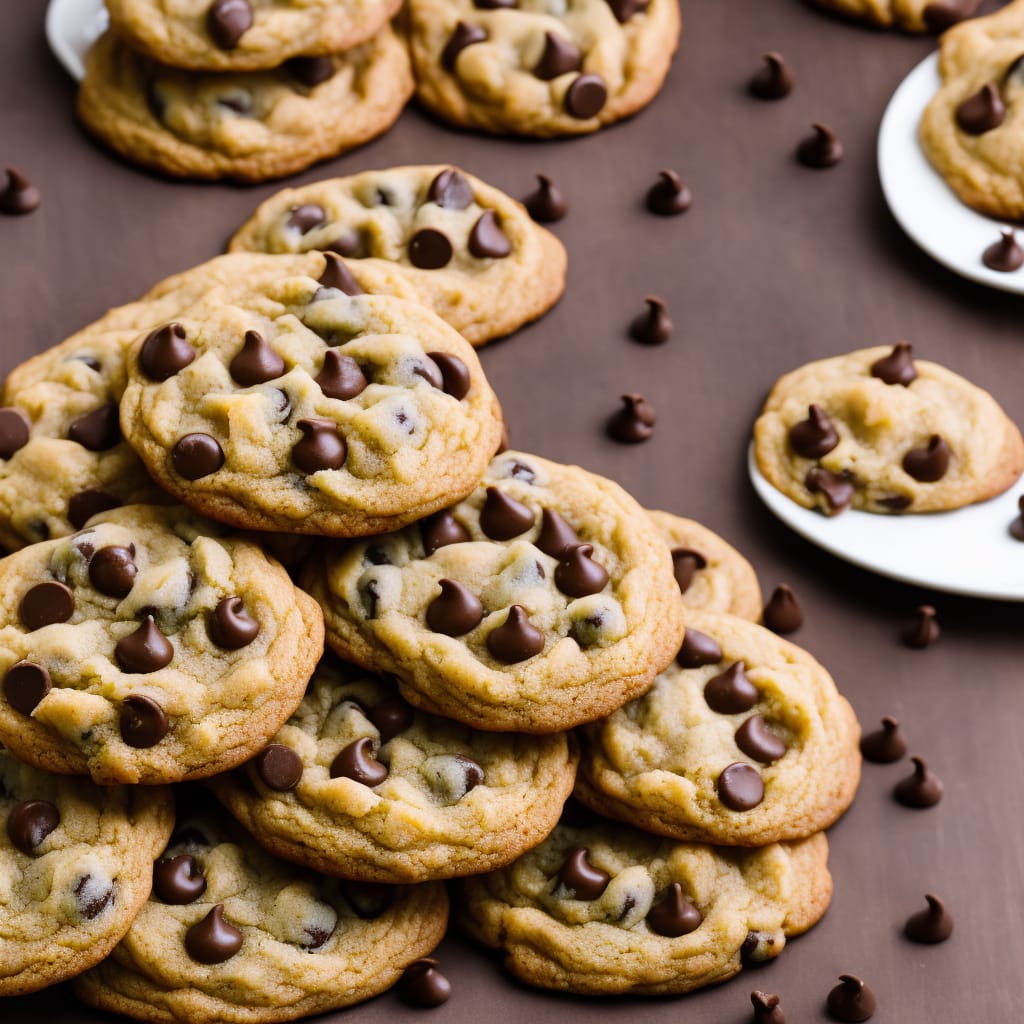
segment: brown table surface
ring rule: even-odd
[[[750,423],[775,378],[809,359],[903,339],[987,389],[1019,420],[1024,399],[1023,300],[969,284],[935,265],[902,235],[884,206],[875,169],[875,133],[887,99],[901,79],[934,45],[932,40],[868,31],[830,19],[794,0],[686,0],[682,45],[662,95],[636,119],[588,138],[536,144],[454,133],[410,108],[389,135],[353,154],[305,172],[295,182],[407,162],[455,162],[516,196],[530,190],[534,171],[551,174],[572,203],[569,216],[555,227],[571,253],[567,295],[542,322],[483,351],[483,364],[504,405],[515,446],[602,472],[624,484],[643,503],[697,517],[740,547],[756,566],[765,591],[787,580],[804,601],[808,621],[794,638],[827,665],[868,729],[885,713],[902,720],[913,752],[926,756],[947,785],[941,805],[918,813],[894,804],[889,789],[909,767],[867,765],[856,804],[831,833],[835,899],[823,922],[772,962],[719,987],[679,999],[582,999],[530,991],[506,979],[497,960],[450,936],[439,951],[454,994],[430,1019],[438,1022],[624,1020],[733,1024],[749,1020],[751,989],[780,992],[790,1022],[824,1019],[824,999],[839,972],[859,973],[878,994],[877,1021],[917,1024],[941,1020],[989,1024],[1018,1018],[1021,1002],[1016,960],[1024,949],[1024,849],[1021,643],[1024,608],[924,592],[857,570],[796,538],[758,503],[744,472]],[[46,50],[42,0],[5,0],[0,47],[0,165],[13,162],[42,187],[43,205],[30,217],[0,219],[1,372],[170,274],[215,255],[251,209],[281,185],[248,188],[170,183],[129,168],[85,139],[73,117],[74,86]],[[660,413],[655,437],[639,447],[619,446],[603,438],[602,425],[626,390],[645,393]],[[4,1024],[98,1020],[60,988],[0,1005]],[[916,947],[900,935],[904,917],[922,905],[925,890],[944,897],[956,918],[955,936],[941,947]],[[662,166],[677,168],[694,189],[694,205],[685,216],[660,220],[643,211],[642,196]],[[754,101],[743,86],[769,48],[783,51],[799,78],[795,92],[781,104]],[[650,292],[666,298],[677,329],[668,345],[650,350],[627,341],[624,329]],[[822,173],[797,166],[792,151],[815,119],[831,124],[847,147],[843,163]],[[915,606],[925,600],[938,606],[944,633],[938,645],[921,652],[904,649],[897,636]],[[359,1023],[417,1016],[389,993],[343,1016]]]

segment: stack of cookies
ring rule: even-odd
[[[478,345],[542,312],[558,295],[529,289],[537,259],[564,270],[564,251],[514,202],[452,167],[376,171],[272,198],[236,236],[236,252],[168,280],[10,374],[0,408],[0,529],[13,553],[0,562],[0,914],[0,995],[27,992],[75,976],[74,991],[89,1004],[149,1021],[289,1020],[365,1000],[406,975],[425,1004],[444,992],[426,956],[445,934],[449,879],[458,879],[458,923],[481,943],[504,950],[510,971],[531,984],[581,993],[680,993],[727,978],[747,962],[769,959],[824,914],[832,891],[823,832],[851,803],[859,779],[858,723],[821,664],[761,626],[758,580],[739,553],[698,523],[646,510],[611,480],[504,446],[501,410],[466,334]]]

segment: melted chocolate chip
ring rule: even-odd
[[[113,545],[100,548],[90,559],[88,570],[90,581],[95,589],[104,595],[121,599],[126,597],[132,589],[137,572],[133,552],[129,548]]]
[[[633,393],[622,396],[623,407],[609,418],[606,429],[609,436],[620,443],[637,443],[645,441],[653,435],[656,418],[655,411],[642,394]]]
[[[229,596],[220,600],[210,617],[207,624],[208,634],[215,645],[225,650],[237,650],[251,643],[259,633],[260,624],[246,609],[242,599],[236,596]]]
[[[811,459],[818,459],[834,449],[839,444],[839,438],[829,418],[822,408],[816,404],[811,404],[808,410],[808,418],[793,425],[788,432],[789,444],[798,455]]]
[[[285,224],[286,228],[293,228],[302,234],[306,234],[311,230],[319,227],[326,223],[327,219],[326,213],[321,206],[311,203],[306,203],[292,208]]]
[[[998,272],[1014,272],[1024,265],[1024,249],[1017,243],[1014,229],[1007,228],[1002,230],[1000,240],[987,247],[982,254],[982,262],[988,268]]]
[[[901,342],[895,345],[890,354],[879,359],[872,363],[870,369],[871,376],[877,378],[890,385],[899,385],[908,386],[918,377],[913,358],[913,349],[911,343]]]
[[[438,961],[430,958],[422,958],[413,962],[404,972],[399,982],[399,992],[403,1000],[410,1005],[421,1008],[431,1008],[441,1005],[447,1001],[451,993],[451,984],[447,977],[438,970]]]
[[[683,936],[695,930],[703,922],[703,914],[685,897],[681,884],[673,881],[661,899],[652,906],[645,919],[648,928],[656,934],[671,938]]]
[[[347,745],[333,760],[330,769],[330,778],[347,778],[372,788],[383,782],[388,776],[388,768],[374,757],[372,740],[368,737],[362,737]]]
[[[474,199],[472,187],[469,182],[461,172],[454,168],[449,168],[440,172],[432,181],[427,194],[427,201],[446,209],[461,210],[470,206]]]
[[[896,801],[907,807],[918,809],[928,808],[938,803],[941,799],[944,789],[943,783],[928,766],[924,760],[918,757],[911,757],[914,768],[913,774],[898,782],[893,789],[893,796]]]
[[[189,956],[197,962],[208,965],[222,963],[234,956],[241,948],[243,940],[242,932],[224,919],[224,904],[218,904],[199,922],[187,929],[185,936],[185,947]]]
[[[787,584],[783,583],[776,587],[763,610],[763,623],[765,627],[777,634],[783,635],[791,633],[800,628],[804,621],[804,617],[801,605],[794,591]]]
[[[422,269],[440,269],[449,263],[453,254],[453,249],[450,241],[441,231],[430,228],[423,228],[415,233],[409,243],[408,250],[409,259],[415,267]]]
[[[1009,525],[1009,532],[1017,541],[1024,541],[1024,494],[1018,500],[1018,504],[1019,516]]]
[[[22,215],[32,212],[40,205],[41,195],[37,187],[31,184],[25,176],[16,169],[8,167],[6,171],[7,180],[5,186],[0,192],[0,213],[11,215]]]
[[[602,895],[610,881],[610,874],[592,865],[589,860],[589,850],[579,847],[570,851],[559,872],[559,880],[564,887],[569,890],[572,899],[591,901]]]
[[[502,230],[494,210],[486,210],[480,216],[475,223],[471,231],[468,242],[469,251],[475,258],[505,258],[511,253],[511,243]]]
[[[632,321],[629,331],[630,337],[636,342],[647,345],[660,345],[665,343],[671,335],[673,328],[673,321],[669,318],[665,304],[661,299],[654,296],[647,296],[644,301],[647,305],[647,310]]]
[[[681,180],[677,172],[670,169],[663,169],[659,174],[659,180],[651,186],[646,195],[646,206],[649,211],[660,216],[672,216],[686,212],[692,204],[692,192]]]
[[[80,913],[85,920],[94,920],[109,906],[114,897],[114,888],[110,886],[96,893],[95,887],[90,885],[92,881],[92,875],[86,874],[78,880],[73,891],[78,900]]]
[[[843,145],[829,128],[819,123],[812,125],[813,134],[804,139],[797,147],[796,156],[798,161],[805,166],[814,169],[825,169],[833,166],[841,160],[844,152]]]
[[[443,510],[428,517],[420,522],[420,529],[425,555],[428,556],[440,548],[451,544],[468,542],[472,539],[469,531],[453,516],[450,510]]]
[[[367,387],[368,382],[358,363],[351,356],[345,355],[334,349],[328,349],[325,353],[321,370],[314,379],[326,397],[341,400],[349,400],[359,395]]]
[[[595,117],[603,108],[607,99],[607,88],[603,79],[598,74],[586,73],[578,76],[569,87],[564,95],[563,102],[564,109],[570,116],[580,120],[585,120]]]
[[[839,513],[851,504],[854,493],[853,483],[845,476],[820,467],[814,467],[808,471],[805,480],[805,485],[810,493],[814,494],[819,493],[823,494],[826,500],[826,514],[831,516]]]
[[[676,657],[677,664],[683,668],[695,668],[718,663],[722,658],[722,652],[718,643],[711,637],[688,626],[685,630],[682,645]]]
[[[486,645],[492,656],[498,661],[511,664],[526,660],[540,653],[544,647],[544,635],[529,621],[525,609],[519,605],[512,605],[504,623],[491,631],[487,636]]]
[[[245,334],[242,348],[233,358],[229,365],[229,371],[232,378],[236,383],[244,387],[252,386],[264,383],[282,376],[285,371],[285,361],[263,338],[259,333],[249,329]]]
[[[475,629],[484,616],[484,609],[478,598],[464,586],[456,581],[448,579],[439,580],[441,593],[431,601],[426,610],[426,624],[432,631],[452,637],[461,636]]]
[[[911,648],[922,649],[928,647],[939,639],[941,631],[937,618],[936,608],[929,605],[921,605],[915,611],[915,619],[902,635],[903,642]]]
[[[854,976],[845,974],[839,976],[841,982],[831,990],[827,999],[827,1008],[829,1013],[835,1020],[843,1022],[860,1022],[870,1019],[876,1008],[876,1000],[872,992],[862,980]]]
[[[463,360],[458,357],[444,352],[435,351],[426,353],[440,371],[442,379],[442,390],[456,399],[461,400],[468,393],[471,382],[469,370]]]
[[[646,10],[649,4],[649,0],[607,0],[610,8],[618,23],[624,23],[636,14]]]
[[[245,33],[253,26],[253,14],[248,0],[214,0],[208,11],[206,22],[208,33],[219,48],[225,50],[230,50],[236,47]]]
[[[166,714],[160,704],[151,698],[141,695],[132,695],[125,698],[121,709],[119,725],[121,737],[127,745],[137,749],[147,749],[153,747],[165,737],[169,727]]]
[[[752,759],[761,763],[770,764],[783,756],[787,749],[785,743],[778,737],[769,731],[763,717],[759,714],[749,717],[735,732],[735,741],[738,749]]]
[[[0,408],[0,459],[8,459],[29,442],[31,424],[27,415],[20,409],[13,407]]]
[[[161,902],[171,905],[188,905],[203,895],[208,884],[196,858],[190,855],[183,854],[174,857],[161,859],[155,863],[153,873],[153,892]]]
[[[115,647],[115,659],[123,672],[135,674],[154,672],[168,665],[173,658],[174,650],[171,644],[156,626],[152,615],[147,615],[145,621],[132,633],[118,641]]]
[[[564,549],[568,546],[579,542],[579,538],[573,529],[558,512],[552,509],[544,508],[542,512],[541,530],[535,542],[535,546],[545,553],[552,557],[559,557]]]
[[[186,331],[180,323],[172,322],[156,329],[147,336],[140,350],[138,359],[140,368],[148,379],[158,382],[165,381],[179,372],[194,361],[196,354],[194,349],[186,339]]]
[[[771,994],[759,991],[755,991],[750,994],[754,1015],[752,1024],[785,1024],[785,1017],[780,1006],[780,997],[776,994]]]
[[[218,441],[209,434],[197,432],[184,435],[173,447],[171,453],[171,461],[176,472],[186,480],[194,481],[214,473],[223,466],[225,459],[223,451]]]
[[[563,549],[559,557],[560,561],[554,572],[554,580],[559,591],[571,597],[578,598],[598,593],[607,585],[609,577],[605,569],[590,557],[593,552],[593,546],[589,544],[572,544]]]
[[[502,541],[511,539],[529,530],[534,524],[534,513],[526,506],[493,486],[487,488],[485,501],[480,514],[480,526],[485,535],[493,540]]]
[[[68,621],[75,611],[75,600],[72,591],[65,585],[56,581],[44,581],[33,586],[24,594],[19,607],[19,617],[26,629],[33,631],[49,625]]]
[[[736,811],[746,811],[758,806],[764,798],[764,784],[759,772],[751,766],[740,762],[736,762],[726,767],[719,776],[717,783],[717,792],[720,800],[727,807]]]
[[[704,687],[704,697],[709,707],[714,711],[721,714],[737,714],[750,710],[759,699],[759,692],[746,676],[744,662],[738,660],[722,673],[711,678]]]
[[[931,894],[926,894],[927,908],[912,915],[907,919],[904,928],[905,935],[913,941],[924,944],[937,944],[945,941],[952,935],[954,924],[953,919],[939,898]]]
[[[121,506],[122,502],[114,496],[97,489],[88,489],[72,496],[68,503],[68,520],[77,529],[81,529],[92,516]]]
[[[892,763],[901,759],[907,752],[907,742],[896,719],[886,716],[881,719],[881,728],[864,736],[860,742],[860,749],[865,759],[875,763]]]
[[[354,228],[342,227],[338,236],[324,247],[325,255],[329,252],[345,257],[357,257],[362,254],[363,246],[360,232]],[[348,294],[360,294],[358,292]]]
[[[707,567],[707,560],[700,552],[690,549],[680,547],[671,549],[674,574],[681,594],[685,594],[691,585],[696,572]]]
[[[541,174],[536,174],[538,185],[536,189],[523,199],[523,203],[533,220],[540,223],[548,223],[555,222],[563,218],[568,211],[568,204],[563,194],[553,183],[549,177]]]
[[[284,65],[285,69],[290,76],[302,85],[308,88],[312,88],[332,78],[335,72],[334,60],[327,56],[301,56],[287,60]],[[310,228],[301,228],[304,234]]]
[[[13,845],[24,854],[33,856],[37,847],[57,828],[60,822],[60,815],[57,807],[48,801],[37,800],[19,802],[10,812],[7,822],[7,833]]]
[[[300,471],[308,475],[325,470],[337,470],[344,464],[347,454],[346,442],[339,432],[338,425],[331,420],[322,418],[306,418],[298,421],[297,426],[304,436],[292,448],[292,461]]]
[[[288,746],[280,743],[271,743],[260,752],[253,761],[260,778],[269,789],[279,792],[291,791],[298,785],[303,773],[303,763],[298,754]]]
[[[441,55],[441,64],[448,72],[453,72],[459,55],[466,47],[488,40],[488,34],[481,26],[471,25],[459,20]]]
[[[413,721],[413,712],[409,705],[399,697],[395,696],[383,699],[366,713],[368,720],[378,729],[380,742],[383,745],[410,727]]]
[[[1006,109],[996,85],[989,82],[979,91],[966,99],[957,106],[955,116],[958,125],[966,134],[981,135],[1000,126],[1005,119]]]
[[[793,75],[780,54],[776,52],[769,52],[764,55],[764,66],[749,80],[748,91],[755,97],[764,100],[777,100],[787,97],[792,90],[794,83]]]
[[[919,482],[929,483],[939,481],[947,472],[952,453],[948,445],[940,435],[932,435],[925,447],[913,449],[907,452],[903,459],[902,465],[905,472]]]
[[[121,433],[117,403],[110,403],[91,412],[77,417],[71,423],[68,430],[68,438],[91,451],[105,451],[115,446],[121,439]]]
[[[532,70],[535,77],[548,82],[561,75],[581,69],[582,63],[582,55],[579,49],[569,40],[558,34],[546,31],[543,51],[539,60]]]
[[[34,710],[50,691],[52,684],[48,671],[42,666],[29,661],[20,661],[7,670],[3,682],[3,691],[5,699],[15,710],[24,715],[31,715]]]
[[[338,290],[349,296],[363,295],[363,290],[341,258],[333,252],[324,252],[325,264],[324,269],[318,281],[321,287],[314,297],[314,302],[322,297],[321,290]]]

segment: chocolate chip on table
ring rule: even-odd
[[[718,663],[722,658],[722,652],[718,643],[711,637],[690,627],[686,627],[682,645],[676,657],[677,664],[683,668],[695,668]]]
[[[904,934],[913,941],[923,944],[937,944],[945,941],[951,936],[954,926],[953,919],[939,898],[929,893],[924,896],[928,907],[908,917],[904,927]]]
[[[764,784],[759,772],[750,765],[740,762],[736,762],[727,766],[720,774],[717,781],[717,792],[720,800],[727,807],[736,811],[744,811],[752,809],[762,802],[764,795]]]
[[[13,845],[20,851],[30,856],[35,855],[35,850],[60,824],[60,815],[57,807],[48,801],[36,800],[19,802],[10,812],[7,822],[7,833]]]
[[[32,586],[23,596],[19,608],[19,617],[26,629],[33,631],[49,625],[68,621],[75,611],[75,599],[71,590],[65,584],[55,581],[45,581]]]
[[[347,778],[372,788],[382,782],[388,777],[389,769],[374,757],[372,740],[368,737],[362,737],[347,745],[334,759],[330,767],[330,778]]]
[[[31,423],[26,413],[15,407],[0,408],[0,459],[9,459],[29,441]]]
[[[406,968],[398,984],[398,991],[403,1001],[412,1006],[422,1008],[431,1008],[442,1005],[449,999],[451,992],[451,984],[447,977],[438,969],[438,961],[431,958],[422,958],[415,961]]]
[[[505,622],[491,631],[487,636],[486,643],[488,650],[496,660],[509,664],[526,660],[540,653],[544,647],[544,635],[529,620],[525,609],[519,605],[512,605],[509,610]]]
[[[202,920],[188,928],[185,934],[185,947],[188,954],[196,962],[208,965],[223,963],[232,957],[240,950],[243,940],[242,932],[224,919],[224,904],[216,904]]]
[[[998,272],[1014,272],[1024,265],[1024,250],[1017,241],[1015,231],[1011,228],[1006,228],[1001,231],[1001,238],[996,242],[988,246],[982,253],[982,263],[988,268]]]
[[[769,731],[762,715],[756,714],[745,720],[735,733],[735,741],[738,748],[751,759],[768,765],[781,758],[786,752],[787,748],[782,739]]]
[[[760,696],[757,689],[745,674],[745,663],[737,660],[723,672],[711,678],[704,687],[705,701],[712,710],[721,714],[736,714],[748,711],[756,704]]]
[[[907,743],[897,720],[889,715],[881,718],[881,728],[862,737],[860,747],[863,757],[870,762],[884,764],[896,762],[906,754]]]
[[[312,88],[332,78],[335,72],[335,66],[333,60],[328,56],[298,56],[285,61],[284,67],[288,74],[302,85]],[[303,232],[309,229],[304,227]]]
[[[179,372],[193,362],[196,356],[195,350],[186,339],[185,328],[179,323],[173,322],[155,329],[146,338],[140,350],[138,359],[140,368],[148,379],[158,382],[165,381]]]
[[[93,411],[76,417],[69,426],[67,438],[81,445],[88,450],[97,452],[109,450],[121,440],[121,433],[117,403],[109,403]]]
[[[72,496],[68,503],[68,521],[77,529],[81,529],[92,516],[122,506],[122,501],[115,496],[98,489],[88,489]]]
[[[246,330],[242,348],[232,359],[229,364],[229,372],[234,382],[244,387],[261,384],[282,376],[285,371],[285,360],[271,347],[256,330]]]
[[[454,71],[458,55],[468,46],[485,41],[489,38],[488,33],[481,26],[471,25],[459,20],[441,55],[441,63],[443,68],[450,72]]]
[[[591,558],[593,547],[590,543],[570,544],[562,550],[559,556],[560,561],[554,572],[554,581],[559,591],[570,597],[578,598],[596,594],[603,590],[609,579],[607,571],[598,563]]]
[[[217,471],[223,466],[225,459],[223,451],[218,441],[209,434],[198,432],[185,435],[175,443],[171,451],[171,460],[174,470],[183,478],[190,481],[200,479]]]
[[[303,774],[303,763],[298,754],[291,748],[281,743],[270,743],[253,759],[259,777],[268,788],[277,792],[285,792],[293,790],[298,784]]]
[[[326,397],[341,400],[349,400],[359,395],[367,386],[368,382],[358,363],[350,356],[341,353],[334,349],[326,349],[321,369],[314,379]]]
[[[603,108],[607,100],[607,88],[605,82],[598,74],[586,73],[578,76],[571,84],[564,95],[563,102],[564,109],[570,116],[580,120],[586,120],[596,116]]]
[[[384,699],[366,712],[366,717],[378,730],[380,743],[383,745],[412,725],[414,718],[412,708],[398,696],[392,696]]]
[[[3,692],[5,700],[17,711],[26,716],[30,715],[52,688],[51,678],[46,668],[33,662],[23,660],[15,664],[6,672],[3,682]]]
[[[818,459],[834,449],[839,443],[838,435],[825,411],[818,404],[811,404],[808,409],[808,417],[790,427],[787,435],[789,443],[795,453],[805,458]]]
[[[763,609],[763,625],[776,634],[784,635],[796,631],[805,622],[801,605],[794,591],[787,584],[783,583],[776,587]]]
[[[442,390],[457,400],[461,400],[468,393],[471,383],[470,373],[464,361],[458,357],[445,352],[435,351],[426,354],[440,371],[442,379]]]
[[[453,637],[461,636],[474,630],[484,616],[484,609],[479,599],[461,583],[448,579],[439,580],[441,591],[427,606],[425,616],[427,626],[434,632]]]
[[[420,521],[420,529],[425,555],[429,557],[435,551],[450,544],[469,542],[472,538],[469,532],[453,515],[450,510],[442,510]]]
[[[928,647],[939,639],[941,631],[937,618],[936,609],[930,605],[920,605],[915,611],[915,619],[903,633],[902,638],[905,645],[917,649],[922,649]]]
[[[970,135],[981,135],[1000,126],[1005,119],[1006,109],[997,86],[993,83],[988,83],[957,106],[955,115],[957,123],[961,130]]]
[[[491,486],[486,489],[486,498],[480,513],[480,528],[486,536],[493,540],[502,541],[511,539],[524,533],[534,525],[535,517],[533,512],[526,506],[496,487]]]
[[[493,210],[485,210],[476,221],[470,233],[468,241],[468,249],[475,258],[491,258],[498,259],[506,257],[511,253],[511,243],[500,227],[497,216]]]
[[[569,545],[579,543],[579,538],[575,531],[555,509],[544,508],[542,511],[541,528],[537,538],[534,543],[537,548],[552,557],[559,557],[564,549]]]
[[[30,183],[25,176],[16,169],[8,167],[6,171],[7,179],[5,186],[0,192],[0,213],[11,215],[22,215],[32,212],[40,205],[41,197],[38,188]]]
[[[623,406],[609,419],[606,429],[609,436],[618,442],[631,444],[645,441],[653,435],[657,413],[643,395],[636,393],[622,395]]]
[[[440,231],[432,228],[423,228],[416,232],[411,239],[408,246],[409,259],[414,266],[421,269],[441,269],[449,263],[453,255],[453,248],[447,236]]]
[[[523,203],[533,220],[540,223],[551,223],[562,219],[568,211],[568,204],[561,190],[554,184],[550,178],[542,174],[537,174],[537,188],[523,199]]]
[[[890,385],[899,385],[908,386],[918,377],[913,358],[913,346],[907,342],[900,342],[895,344],[891,352],[886,356],[882,357],[871,364],[870,369],[871,376],[877,378]]]
[[[559,871],[559,881],[570,893],[572,899],[591,901],[601,896],[610,881],[610,874],[590,864],[588,848],[577,847],[568,854]]]
[[[779,995],[766,993],[761,991],[753,991],[750,996],[753,1008],[753,1024],[786,1024],[786,1020],[781,1008]]]
[[[153,876],[153,893],[161,902],[171,905],[188,905],[203,895],[208,884],[196,858],[190,855],[183,854],[170,858],[159,859],[154,865]]]
[[[686,897],[679,882],[672,882],[660,900],[654,903],[644,919],[648,928],[656,934],[666,937],[675,938],[688,934],[696,929],[703,922],[703,915]]]
[[[131,592],[137,572],[132,550],[118,545],[108,545],[95,552],[90,559],[88,570],[90,581],[95,589],[104,595],[117,598],[124,598]]]
[[[877,1005],[874,994],[862,980],[851,974],[839,975],[840,983],[831,990],[827,999],[827,1009],[832,1018],[841,1022],[860,1022],[868,1020],[874,1013]]]
[[[819,123],[812,124],[813,134],[801,141],[796,150],[796,159],[804,166],[815,169],[826,169],[832,167],[842,159],[844,151],[843,145],[828,127]]]
[[[1024,541],[1024,494],[1018,498],[1018,506],[1019,514],[1017,518],[1010,523],[1009,532],[1017,541]]]
[[[671,335],[673,328],[673,323],[668,315],[666,305],[661,299],[654,296],[648,296],[644,300],[648,307],[646,311],[635,318],[630,325],[629,332],[630,337],[636,342],[647,345],[660,345],[665,343]]]
[[[432,181],[427,193],[427,201],[446,209],[457,210],[467,209],[473,202],[474,198],[472,187],[464,175],[457,168],[447,168],[439,173]]]
[[[343,465],[347,456],[347,444],[339,432],[338,425],[330,419],[311,417],[299,420],[296,425],[304,435],[292,448],[292,460],[297,468],[306,475],[326,470],[337,470]]]
[[[579,49],[569,40],[557,33],[546,31],[544,45],[540,59],[532,70],[533,75],[541,80],[548,81],[567,73],[578,70],[582,65],[582,55]]]
[[[646,10],[649,4],[649,0],[607,0],[612,12],[619,23],[624,23],[636,14]]]
[[[772,51],[764,55],[764,65],[749,81],[748,90],[754,97],[764,100],[779,100],[789,95],[794,85],[794,78],[783,57],[778,52]]]
[[[321,288],[314,296],[314,300],[323,299],[322,290],[338,290],[349,296],[363,295],[363,290],[341,258],[333,252],[324,252],[325,264],[324,269],[318,281]]]
[[[818,466],[810,469],[805,478],[805,485],[811,494],[819,493],[823,494],[826,500],[826,514],[830,516],[838,514],[848,507],[852,502],[854,494],[854,487],[852,481],[844,475],[835,473],[822,467]]]
[[[220,600],[210,617],[207,624],[210,639],[219,647],[226,650],[238,650],[252,642],[259,633],[260,624],[247,610],[241,598],[237,596],[229,596]]]
[[[944,476],[948,469],[952,453],[946,441],[940,435],[932,435],[926,446],[909,450],[901,461],[905,472],[919,482],[929,483],[938,481]]]
[[[122,672],[136,674],[154,672],[168,665],[173,658],[174,652],[173,647],[157,627],[153,615],[147,615],[145,620],[135,631],[118,641],[115,647],[115,658]]]
[[[664,169],[659,172],[659,180],[651,186],[646,195],[646,207],[652,213],[663,216],[677,215],[686,212],[692,204],[692,193],[689,187],[683,184],[677,172],[670,169]]]
[[[166,736],[169,726],[166,714],[160,704],[152,698],[142,695],[130,695],[125,698],[121,710],[119,723],[120,735],[127,745],[137,749],[147,749],[153,747]]]
[[[914,768],[913,773],[896,784],[893,789],[893,796],[896,801],[907,807],[918,809],[928,808],[938,803],[941,799],[944,789],[943,783],[920,757],[911,757]]]
[[[248,0],[214,0],[208,10],[206,22],[208,32],[216,45],[223,50],[230,50],[236,47],[245,33],[253,26],[253,14]]]

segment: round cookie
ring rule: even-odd
[[[883,28],[895,27],[908,32],[943,32],[952,25],[971,16],[979,4],[979,0],[812,0],[817,6],[848,18]]]
[[[126,936],[103,963],[76,979],[74,993],[91,1006],[143,1020],[171,1024],[182,1021],[263,1024],[294,1019],[361,1002],[393,985],[412,961],[429,953],[444,936],[449,902],[441,882],[397,888],[323,878],[273,859],[239,828],[223,821],[224,815],[208,812],[181,819],[162,858],[153,869],[154,892]]]
[[[215,794],[263,846],[277,855],[323,872],[367,881],[405,883],[473,874],[503,866],[539,842],[554,828],[575,778],[576,752],[565,735],[531,736],[475,732],[459,724],[414,710],[399,697],[392,681],[325,661],[318,669],[298,710],[259,756],[234,773],[209,780]]]
[[[547,137],[587,133],[637,112],[654,98],[667,74],[678,40],[681,24],[677,0],[514,0],[510,3],[475,3],[471,0],[410,0],[408,13],[410,42],[418,99],[433,112],[455,124],[496,133]]]
[[[1019,431],[989,394],[958,375],[934,363],[913,359],[911,346],[903,342],[892,349],[876,347],[810,363],[782,377],[773,388],[753,428],[757,466],[770,483],[800,505],[833,515],[850,506],[873,513],[926,512],[953,509],[998,495],[1014,484],[1024,470],[1024,442]]]
[[[739,552],[716,534],[696,521],[661,511],[649,511],[649,516],[671,550],[676,579],[686,608],[732,614],[751,621],[760,621],[762,609],[760,586],[752,566]]]
[[[256,182],[284,176],[353,148],[383,133],[394,123],[411,94],[413,86],[406,49],[388,26],[372,40],[350,51],[323,58],[322,77],[312,78],[292,65],[265,71],[218,73],[188,72],[158,64],[126,47],[111,31],[101,36],[86,55],[85,72],[78,95],[78,114],[87,129],[126,159],[171,176]]]
[[[758,625],[731,616],[688,610],[686,635],[677,661],[662,673],[645,695],[581,731],[582,754],[575,795],[600,813],[676,839],[746,846],[804,838],[831,825],[852,802],[860,778],[859,726],[853,712],[824,668],[807,653]]]
[[[354,272],[382,267],[405,283],[416,300],[437,312],[475,346],[511,332],[546,312],[563,293],[567,258],[563,245],[552,233],[534,222],[522,205],[499,190],[458,169],[440,164],[369,171],[284,190],[262,203],[231,240],[229,251],[294,252],[316,249],[336,251],[348,259]]]
[[[416,706],[487,731],[557,732],[610,713],[645,690],[676,653],[682,634],[682,606],[668,551],[644,511],[617,484],[584,470],[516,452],[505,452],[493,459],[480,485],[466,500],[406,530],[348,545],[329,547],[312,557],[302,576],[303,586],[322,604],[330,646],[348,661],[397,675],[402,696]]]
[[[605,821],[582,827],[562,824],[541,844],[509,867],[462,881],[455,905],[458,922],[473,940],[503,951],[507,969],[526,984],[588,995],[661,995],[682,993],[731,978],[746,964],[765,961],[780,954],[787,938],[805,932],[825,913],[833,884],[827,867],[828,845],[823,833],[801,841],[739,851],[663,839]]]
[[[96,782],[160,783],[202,777],[231,768],[259,751],[296,708],[322,650],[322,617],[314,602],[294,587],[285,570],[249,541],[217,535],[216,528],[178,507],[128,506],[97,516],[86,529],[70,537],[32,545],[0,561],[0,738],[18,758],[52,772],[91,775]]]
[[[152,862],[169,838],[174,818],[173,801],[168,788],[99,787],[84,779],[51,775],[21,764],[0,746],[0,996],[23,995],[62,981],[100,962],[121,938],[150,894]]]

